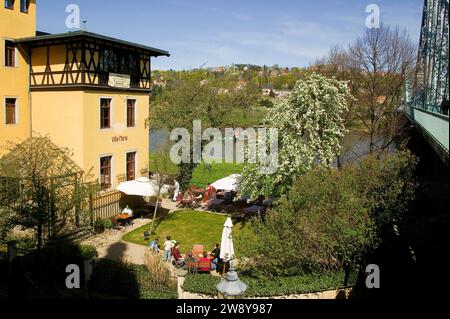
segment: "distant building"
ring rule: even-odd
[[[217,92],[217,94],[221,95],[228,94],[229,92],[229,90],[228,89],[220,88],[219,88]]]
[[[215,73],[223,73],[227,70],[226,69],[225,67],[211,67],[207,68],[207,71]]]
[[[235,90],[241,91],[239,90],[243,90],[247,87],[248,83],[245,81],[243,80],[239,80],[241,81],[238,81],[235,88],[237,89]]]
[[[159,86],[165,88],[167,84],[167,82],[164,78],[163,76],[157,76],[153,82],[153,85]]]
[[[265,96],[269,97],[270,96],[277,98],[286,98],[290,96],[291,95],[291,91],[287,90],[277,90],[268,85],[267,85],[263,87],[262,91],[262,95]]]
[[[386,96],[379,96],[377,99],[377,103],[382,104],[384,104],[386,101]]]
[[[291,95],[291,91],[287,90],[273,90],[273,91],[275,94],[276,98],[287,98]]]

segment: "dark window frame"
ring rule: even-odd
[[[108,98],[101,98],[100,101],[100,129],[110,129],[111,127],[111,117],[112,111],[111,109],[112,99]]]
[[[102,191],[104,191],[108,190],[112,188],[112,163],[113,157],[111,156],[104,156],[100,158],[100,186]]]
[[[18,123],[17,118],[17,98],[5,98],[5,124],[8,125],[15,125]],[[13,110],[12,114],[11,112],[11,107]]]
[[[132,181],[136,179],[136,169],[137,165],[136,164],[137,152],[128,152],[126,155],[126,175],[127,181]]]
[[[15,0],[5,0],[4,3],[4,7],[5,9],[14,10]],[[8,4],[9,2],[9,6]]]
[[[29,9],[30,1],[28,0],[20,0],[20,12],[28,14],[29,13]]]
[[[127,99],[127,127],[130,128],[136,127],[136,106],[137,100],[135,99]]]
[[[17,55],[16,48],[13,41],[9,40],[5,40],[4,43],[5,48],[4,49],[4,55],[5,53],[4,62],[4,66],[7,67],[15,67],[17,66],[16,55]]]

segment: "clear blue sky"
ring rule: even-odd
[[[205,63],[207,67],[244,63],[289,66],[305,66],[319,57],[326,55],[330,47],[337,44],[347,45],[355,40],[365,30],[365,20],[368,15],[365,11],[366,6],[372,3],[379,5],[381,12],[381,19],[384,24],[397,25],[407,30],[414,41],[418,42],[422,11],[423,0],[280,0],[273,1],[261,0],[131,0],[124,1],[76,0],[70,1],[38,0],[38,30],[53,33],[69,32],[65,25],[66,14],[65,9],[66,5],[72,3],[80,5],[82,19],[87,19],[87,30],[94,32],[170,51],[171,58],[161,57],[153,60],[153,69],[184,69],[195,68]]]

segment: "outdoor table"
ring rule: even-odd
[[[226,201],[222,199],[214,199],[212,200],[207,204],[212,205],[214,206],[223,204]]]
[[[131,224],[132,216],[128,214],[122,214],[117,216],[114,218],[119,224],[120,220],[121,222],[122,220],[125,225],[127,224]]]
[[[245,209],[245,212],[250,213],[258,213],[265,209],[265,207],[256,205],[254,205],[250,207]]]

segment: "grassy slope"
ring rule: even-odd
[[[169,215],[163,219],[156,229],[156,236],[161,238],[161,246],[168,235],[173,239],[181,243],[180,249],[182,253],[190,252],[195,244],[204,245],[205,250],[211,251],[214,243],[220,243],[222,234],[223,226],[226,220],[226,216],[219,215],[189,210],[184,210]],[[151,224],[148,224],[136,230],[125,235],[123,238],[126,241],[141,245],[146,245],[149,243],[143,240],[143,233],[150,230]],[[235,234],[247,230],[248,225],[236,224],[233,229]]]
[[[193,174],[193,178],[191,183],[196,186],[201,188],[205,188],[208,184],[208,183],[212,183],[220,179],[228,176],[234,174],[239,174],[242,172],[243,166],[242,164],[231,164],[227,163],[219,164],[213,163],[210,168],[204,164],[200,164],[195,170]]]

